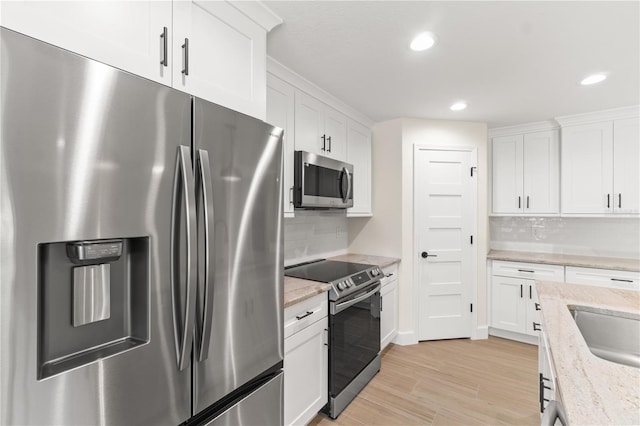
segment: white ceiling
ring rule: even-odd
[[[640,104],[640,2],[541,1],[533,2],[500,1],[496,2],[354,1],[265,1],[266,5],[285,21],[268,35],[268,54],[275,59],[376,121],[381,121],[401,117],[414,117],[486,122],[493,127],[545,120],[558,116]],[[407,47],[413,36],[422,31],[433,31],[439,42],[427,52],[413,52]],[[610,75],[605,82],[587,87],[579,85],[580,79],[593,72],[606,72]],[[457,100],[467,100],[468,109],[457,112],[450,111],[449,106]]]

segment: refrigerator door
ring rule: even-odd
[[[204,423],[207,426],[267,425],[282,425],[284,420],[283,415],[283,397],[284,373],[281,373],[254,391],[250,393],[237,403],[226,409],[223,412],[212,419]]]
[[[200,275],[196,324],[197,336],[195,357],[199,360],[194,367],[194,415],[206,408],[282,361],[283,357],[283,249],[281,168],[282,164],[282,130],[250,117],[195,98],[194,109],[194,143],[196,151],[206,151],[208,160],[197,164],[209,164],[211,184],[213,232],[209,233],[209,279],[208,287]],[[210,339],[201,347],[203,328],[210,331]],[[199,245],[205,246],[203,229],[199,229]],[[200,257],[199,267],[203,268],[206,260]],[[211,310],[204,305],[207,300],[211,302]],[[204,228],[204,220],[200,220],[199,225]],[[206,176],[198,180],[207,182]]]
[[[0,206],[1,210],[0,327],[0,424],[119,425],[176,425],[190,418],[190,369],[178,370],[170,273],[170,258],[174,173],[180,144],[190,153],[190,96],[4,29],[0,29],[1,63]],[[184,277],[177,275],[176,312],[183,313]],[[184,181],[194,178],[190,168]],[[177,216],[187,219],[181,206]],[[177,229],[177,236],[184,237],[184,230]]]

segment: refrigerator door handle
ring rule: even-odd
[[[200,335],[201,336],[199,348],[199,361],[205,361],[208,357],[213,309],[213,295],[212,278],[214,274],[214,245],[212,241],[215,221],[214,220],[213,187],[209,160],[208,151],[200,149],[197,152],[196,168],[199,179],[198,196],[197,200],[202,200],[204,217],[204,276],[200,285],[204,285],[203,292],[202,328]]]
[[[189,147],[181,145],[178,149],[174,179],[172,211],[171,244],[171,280],[173,321],[178,368],[182,371],[188,366],[193,336],[194,308],[196,297],[197,260],[196,254],[197,246],[197,241],[194,234],[196,226],[195,195],[194,180],[191,164]],[[186,291],[184,312],[181,308],[181,292],[179,278],[182,272],[180,268],[180,240],[179,229],[181,224],[177,222],[183,218],[180,209],[180,202],[184,200],[184,206],[186,237]],[[183,311],[183,318],[178,318]],[[182,200],[178,199],[182,194]]]

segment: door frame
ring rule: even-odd
[[[472,254],[471,265],[472,271],[471,298],[474,308],[471,313],[470,330],[469,334],[471,339],[478,339],[478,333],[477,317],[478,307],[478,237],[478,208],[477,151],[477,147],[464,145],[456,146],[445,146],[425,144],[414,144],[413,157],[412,225],[412,262],[414,310],[414,325],[415,341],[419,343],[420,329],[420,310],[421,312],[419,293],[420,295],[419,265],[416,257],[419,250],[415,229],[416,229],[417,205],[415,201],[416,197],[416,181],[417,153],[422,150],[441,151],[465,151],[471,153],[471,167],[475,168],[473,178],[472,203],[474,213],[475,212],[472,229],[472,234],[476,238],[471,248]]]

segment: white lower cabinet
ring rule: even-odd
[[[576,267],[568,267],[566,269],[566,282],[577,284],[581,284],[638,291],[640,290],[640,272],[621,271],[600,269]]]
[[[491,327],[495,329],[532,336],[536,336],[540,328],[541,319],[539,313],[539,306],[535,284],[535,280],[564,281],[564,267],[557,265],[548,265],[498,261],[493,261],[491,283]]]
[[[311,421],[322,407],[328,402],[328,301],[326,292],[317,296],[285,309],[284,374],[284,425],[305,425]]]
[[[393,265],[383,269],[383,273],[386,277],[381,280],[381,322],[380,326],[381,332],[381,350],[385,349],[388,344],[395,338],[398,332],[398,282],[397,265]]]

